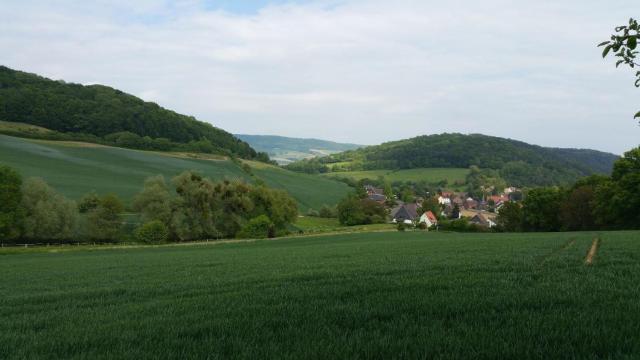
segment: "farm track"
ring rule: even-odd
[[[596,255],[598,249],[600,244],[600,239],[601,238],[598,237],[594,238],[590,249],[585,260],[585,265],[589,266],[592,265]]]
[[[576,239],[577,238],[573,237],[569,239],[561,246],[553,249],[546,254],[538,257],[538,260],[535,262],[539,265],[537,266],[541,266],[543,265],[548,261],[559,254],[572,248],[576,243]]]

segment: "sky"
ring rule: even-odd
[[[138,0],[85,1],[61,0],[2,0],[0,11],[0,65],[74,83],[108,85],[235,133],[310,137],[369,145],[416,136],[446,132],[477,133],[505,137],[545,146],[591,148],[620,154],[640,144],[640,126],[632,117],[640,108],[640,89],[635,89],[632,69],[615,69],[613,59],[602,60],[597,44],[609,38],[615,26],[625,24],[630,16],[640,17],[640,3],[636,0],[462,0],[380,1],[376,0],[288,1],[188,0],[166,1]]]

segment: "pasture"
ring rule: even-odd
[[[408,181],[415,182],[424,181],[428,183],[435,183],[446,179],[451,186],[456,182],[464,182],[469,171],[468,169],[456,168],[419,168],[417,169],[391,170],[376,170],[362,171],[340,172],[330,173],[324,174],[324,176],[341,178],[346,177],[356,180],[369,179],[375,179],[382,177],[386,180],[392,182],[399,181],[403,182]]]
[[[115,193],[127,202],[141,189],[144,181],[148,176],[163,175],[168,180],[186,170],[193,170],[214,180],[242,180],[251,182],[255,180],[237,164],[223,157],[211,155],[155,152],[134,150],[84,143],[32,140],[0,135],[0,164],[8,165],[16,169],[25,177],[35,176],[43,178],[53,187],[69,198],[78,199],[87,192],[95,191],[100,194]],[[337,181],[288,171],[271,165],[249,162],[256,176],[262,179],[270,186],[287,190],[297,201],[302,209],[319,208],[324,204],[333,205],[348,193],[350,187]]]
[[[428,232],[352,234],[231,243],[107,249],[0,250],[0,359],[44,358],[90,359],[137,358],[411,358],[538,359],[561,358],[635,358],[640,352],[640,232],[563,233],[545,234],[460,234]],[[591,265],[584,264],[595,238],[599,239]]]

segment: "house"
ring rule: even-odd
[[[426,224],[427,228],[431,227],[432,226],[437,225],[437,219],[435,215],[430,211],[426,211],[420,218],[419,223],[423,223]]]
[[[451,203],[451,199],[442,195],[441,194],[438,198],[438,203],[441,205],[450,205]]]
[[[375,186],[370,185],[366,185],[364,186],[365,190],[369,196],[374,195],[384,195],[384,189],[378,188],[373,187]]]
[[[495,226],[496,224],[494,221],[487,217],[482,213],[478,213],[468,222],[481,226],[491,228]]]
[[[403,204],[393,209],[391,213],[392,221],[394,223],[402,222],[406,224],[412,224],[418,219],[418,215],[417,211],[418,205],[414,203],[409,204]]]
[[[463,206],[466,209],[478,209],[479,205],[478,201],[474,200],[474,199],[469,197],[464,201]]]
[[[382,204],[386,202],[387,198],[385,195],[379,194],[372,194],[368,196],[368,199]]]

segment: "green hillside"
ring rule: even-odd
[[[84,143],[31,140],[0,135],[0,164],[5,164],[17,169],[26,177],[36,176],[43,178],[55,188],[70,198],[77,199],[87,192],[94,190],[101,194],[113,192],[128,201],[141,189],[144,179],[150,176],[161,174],[168,179],[186,170],[195,170],[213,179],[238,179],[253,181],[251,176],[235,163],[221,156],[141,151]],[[319,208],[324,204],[333,205],[349,191],[349,187],[342,183],[319,177],[291,172],[277,167],[257,162],[249,162],[254,174],[265,181],[269,186],[285,189],[297,200],[303,210],[310,207]]]
[[[295,138],[279,136],[263,135],[249,135],[237,134],[236,136],[249,144],[258,151],[267,153],[271,158],[281,164],[286,164],[303,159],[317,157],[321,157],[340,152],[356,149],[362,147],[362,145],[335,142],[310,138]]]
[[[349,178],[358,181],[364,179],[377,179],[381,177],[390,182],[394,182],[398,181],[403,182],[409,181],[414,182],[424,181],[430,183],[436,183],[443,180],[447,180],[451,184],[458,182],[464,182],[470,169],[446,168],[419,168],[417,169],[391,170],[375,170],[361,171],[339,172],[334,172],[323,174],[324,177],[343,178]]]
[[[101,85],[86,86],[48,79],[37,75],[13,70],[0,65],[0,120],[23,123],[40,126],[58,132],[88,139],[92,136],[97,137],[96,141],[109,141],[120,146],[133,148],[165,150],[169,148],[174,150],[182,145],[191,143],[190,150],[235,155],[250,159],[260,156],[249,145],[223,130],[189,116],[179,114],[113,88]]]
[[[462,234],[438,232],[393,232],[386,232],[199,245],[100,249],[81,247],[26,249],[0,249],[0,299],[0,359],[468,359],[636,359],[640,353],[640,245],[640,232],[501,234]],[[601,240],[592,265],[585,265],[585,256],[593,246],[594,236]]]
[[[286,166],[290,170],[309,173],[331,173],[378,170],[398,170],[422,168],[468,168],[473,165],[486,169],[498,170],[500,176],[513,186],[545,186],[571,183],[581,177],[597,173],[609,174],[618,155],[591,150],[546,148],[514,140],[477,134],[470,135],[456,134],[441,134],[418,137],[344,152],[323,158],[300,161]]]

